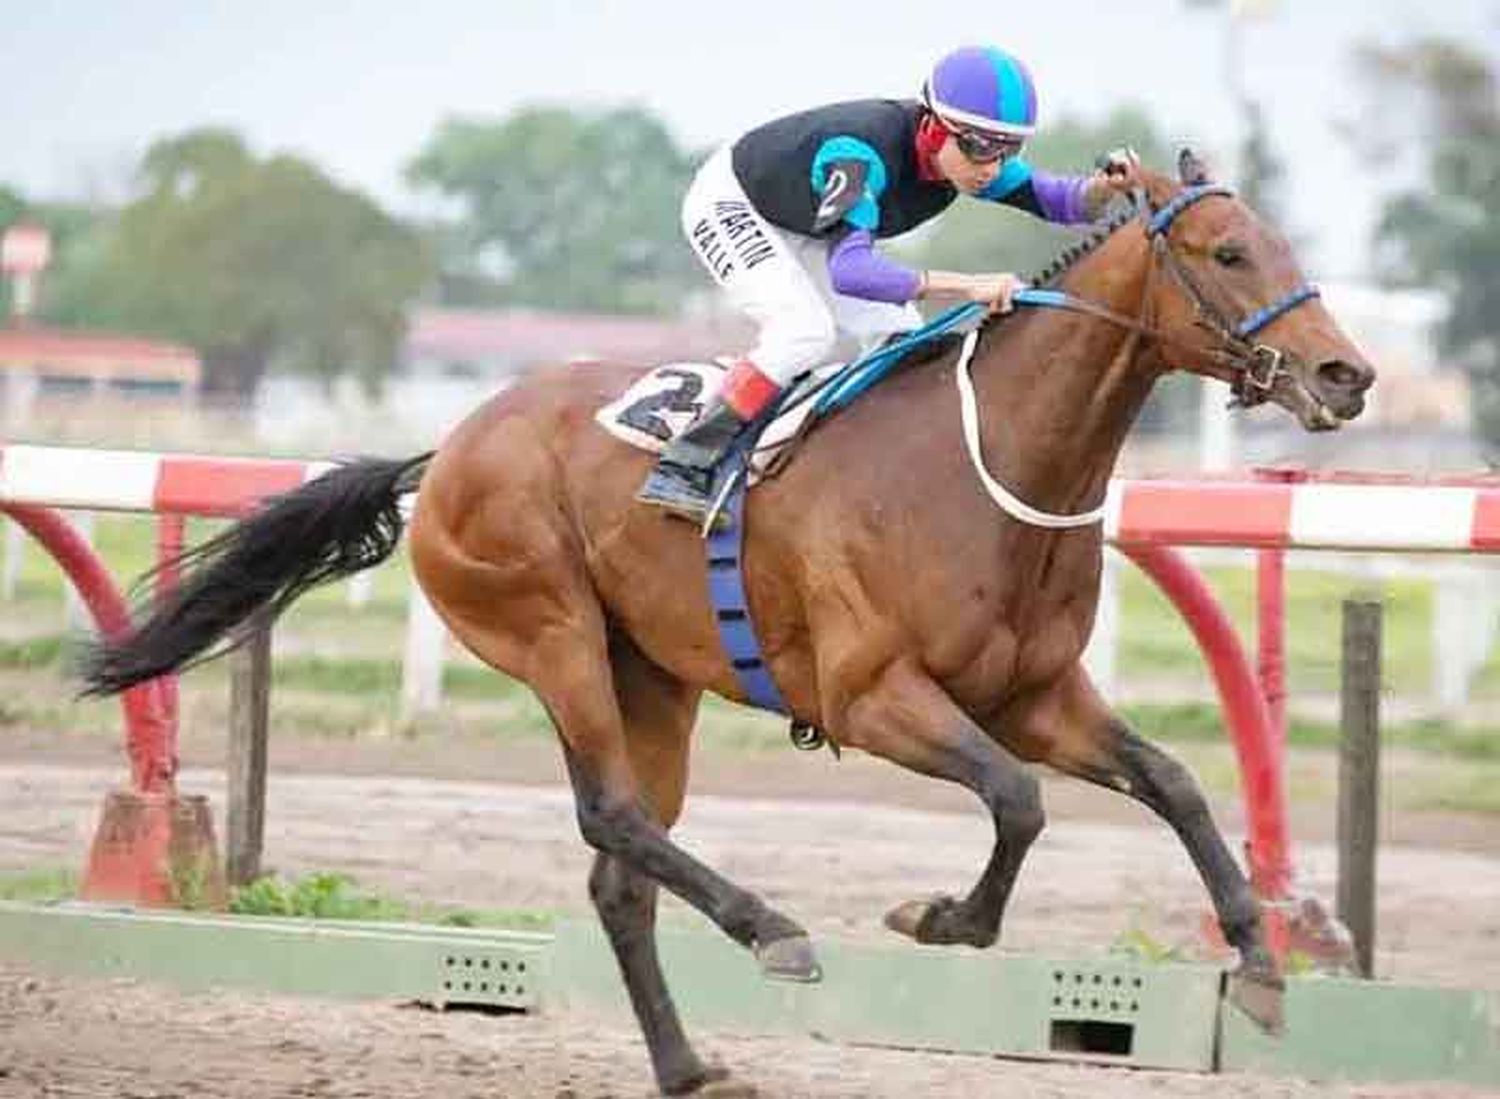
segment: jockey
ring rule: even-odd
[[[1020,281],[1013,273],[970,274],[913,270],[884,257],[874,241],[906,232],[940,214],[960,193],[1015,207],[1055,223],[1077,223],[1096,219],[1113,195],[1139,183],[1133,157],[1090,176],[1055,176],[1033,168],[1019,155],[1036,122],[1036,94],[1029,72],[1019,60],[995,47],[964,47],[941,57],[923,85],[919,101],[862,100],[819,107],[763,124],[712,155],[695,176],[682,205],[682,224],[695,253],[736,306],[759,325],[757,345],[730,369],[721,388],[700,417],[667,448],[636,498],[700,523],[705,519],[716,469],[740,434],[793,378],[840,355],[852,357],[922,323],[914,301],[940,297],[966,299],[1005,312]]]

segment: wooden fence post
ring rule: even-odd
[[[259,876],[264,832],[271,656],[271,627],[267,619],[257,615],[244,627],[250,632],[247,643],[230,655],[230,707],[227,774],[226,875],[232,885],[245,885]]]
[[[1362,977],[1373,976],[1377,834],[1379,791],[1379,710],[1382,656],[1382,603],[1366,599],[1349,599],[1343,603],[1341,701],[1341,737],[1339,758],[1337,916],[1352,933],[1356,964]]]

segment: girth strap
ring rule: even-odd
[[[743,575],[743,513],[747,480],[747,457],[741,449],[730,457],[733,467],[729,472],[720,509],[729,520],[728,525],[716,523],[704,541],[707,562],[708,590],[722,649],[729,659],[737,681],[748,702],[761,709],[787,714],[789,710],[766,664],[749,610]]]

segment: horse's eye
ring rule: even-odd
[[[1213,253],[1215,261],[1222,266],[1228,268],[1234,268],[1246,265],[1248,261],[1245,249],[1239,244],[1231,243],[1218,246]]]

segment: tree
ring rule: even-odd
[[[636,107],[587,114],[558,107],[531,107],[500,120],[452,119],[444,122],[406,169],[411,185],[434,190],[462,205],[462,221],[450,228],[442,262],[446,286],[468,295],[481,294],[487,282],[491,297],[542,307],[648,312],[675,309],[684,294],[700,285],[702,277],[679,229],[679,205],[696,165],[655,116]]]
[[[1418,151],[1423,185],[1396,193],[1387,202],[1376,231],[1381,276],[1392,283],[1433,287],[1445,291],[1450,306],[1439,332],[1441,349],[1457,358],[1470,377],[1475,429],[1488,446],[1500,448],[1500,103],[1496,73],[1484,55],[1456,42],[1427,37],[1391,50],[1366,45],[1357,53],[1357,64],[1369,83],[1375,126],[1360,126],[1356,133],[1372,164],[1386,164],[1400,151],[1401,122],[1411,124],[1407,146]]]
[[[1248,101],[1245,106],[1246,134],[1241,148],[1237,189],[1242,200],[1267,221],[1276,225],[1291,238],[1296,239],[1286,220],[1282,188],[1285,177],[1285,168],[1272,143],[1266,126],[1264,110],[1257,104]]]
[[[406,306],[426,281],[428,265],[419,238],[361,194],[338,186],[308,161],[282,154],[258,160],[235,133],[204,128],[153,144],[139,167],[142,192],[113,223],[81,243],[48,308],[49,316],[76,324],[118,327],[180,340],[194,346],[204,358],[206,390],[249,396],[273,362],[327,380],[353,370],[373,387],[392,368],[404,330]]]

